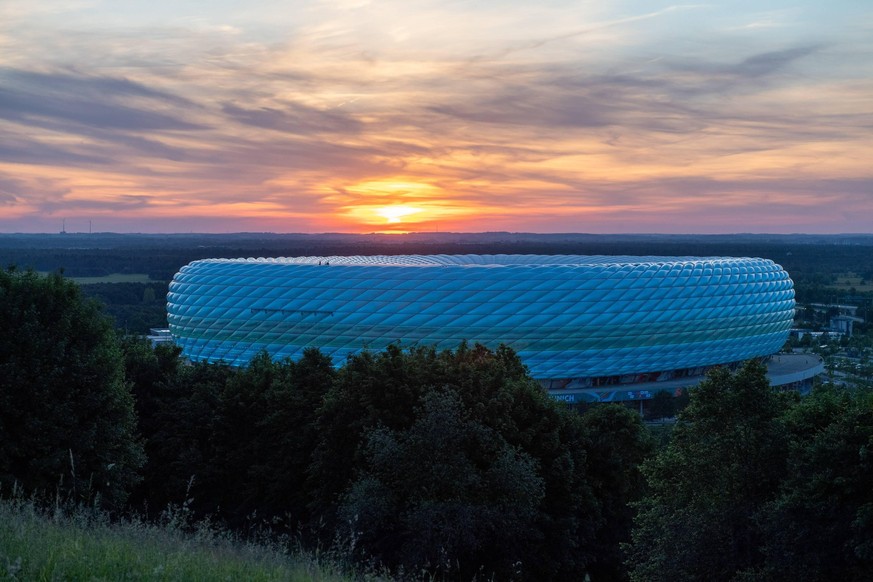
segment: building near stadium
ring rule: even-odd
[[[393,343],[434,345],[439,349],[455,349],[463,339],[495,348],[502,342],[514,348],[532,373],[556,397],[571,401],[646,399],[662,389],[670,390],[696,383],[709,367],[771,356],[785,344],[794,317],[794,290],[790,276],[774,262],[760,258],[490,255],[408,255],[198,260],[182,268],[169,285],[168,319],[172,337],[190,360],[246,365],[255,354],[264,349],[276,358],[299,358],[306,347],[316,346],[339,366],[348,356],[366,349],[378,351]],[[806,381],[816,373],[813,365],[782,370],[789,384]]]

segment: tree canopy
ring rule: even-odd
[[[41,276],[32,271],[19,271],[11,268],[0,272],[0,326],[5,331],[0,338],[0,463],[0,480],[4,492],[9,492],[15,484],[29,492],[48,495],[58,491],[75,499],[91,501],[98,498],[108,507],[121,507],[138,477],[137,472],[144,460],[142,447],[137,437],[133,399],[125,382],[123,357],[112,327],[95,302],[83,299],[76,285],[57,274]]]
[[[764,535],[763,551],[765,558],[762,575],[771,580],[809,582],[828,580],[858,581],[869,580],[873,567],[873,395],[868,391],[850,391],[833,387],[821,387],[786,415],[789,446],[786,476],[775,499],[764,506],[758,516]]]
[[[503,345],[493,352],[483,346],[462,344],[455,350],[438,351],[428,346],[403,350],[393,345],[384,352],[352,356],[339,372],[334,388],[327,394],[318,422],[319,441],[309,473],[315,514],[355,536],[362,554],[394,567],[421,568],[464,579],[479,573],[505,578],[577,580],[598,561],[597,544],[612,538],[616,556],[619,535],[606,533],[614,523],[628,531],[628,518],[612,521],[619,513],[613,504],[600,504],[594,492],[609,483],[631,475],[649,446],[639,417],[618,412],[614,422],[584,424],[581,416],[552,400],[528,374],[515,353]],[[613,431],[626,434],[622,444],[632,448],[616,460],[592,453],[592,430],[599,430],[598,439],[609,440]],[[612,492],[615,496],[638,492],[634,484]]]
[[[873,465],[869,453],[873,444],[873,400],[869,393],[832,388],[819,389],[804,399],[774,391],[768,385],[763,364],[752,361],[735,374],[717,368],[691,395],[691,403],[680,415],[670,443],[658,455],[643,465],[649,490],[637,506],[631,544],[626,545],[632,581],[699,580],[866,581],[873,570]]]
[[[734,376],[725,368],[716,369],[692,392],[689,406],[681,413],[670,443],[658,456],[644,466],[650,491],[640,503],[631,549],[632,579],[641,581],[672,580],[731,580],[740,572],[752,571],[762,563],[763,536],[755,520],[756,513],[774,497],[777,485],[785,472],[787,441],[780,417],[788,405],[787,400],[770,389],[762,363],[751,361]]]

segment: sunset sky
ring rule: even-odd
[[[730,0],[685,4],[638,0],[440,1],[424,0],[250,1],[208,0],[0,0],[0,232],[58,232],[64,220],[68,231],[151,232],[315,232],[494,231],[624,233],[873,232],[873,3],[866,0]]]

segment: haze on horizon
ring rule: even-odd
[[[836,233],[873,231],[873,4],[856,1],[769,0],[674,4],[639,0],[519,2],[360,0],[282,1],[4,0],[0,5],[0,232],[57,232],[65,219],[67,231],[134,232],[312,232],[497,231],[625,233]]]

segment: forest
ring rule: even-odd
[[[339,547],[360,572],[376,567],[398,580],[703,580],[868,580],[873,565],[873,395],[869,389],[821,385],[807,398],[769,389],[762,364],[752,361],[735,374],[718,368],[694,391],[669,434],[654,434],[637,413],[619,405],[600,405],[578,412],[548,398],[512,350],[465,343],[444,352],[425,346],[360,353],[335,370],[327,357],[312,348],[298,361],[272,361],[268,354],[258,355],[246,369],[183,362],[174,346],[157,346],[118,331],[97,302],[65,276],[11,267],[0,271],[0,318],[5,330],[0,346],[0,496],[27,495],[50,504],[60,499],[101,507],[114,518],[156,519],[168,507],[179,507],[243,535],[288,535],[313,552]]]

